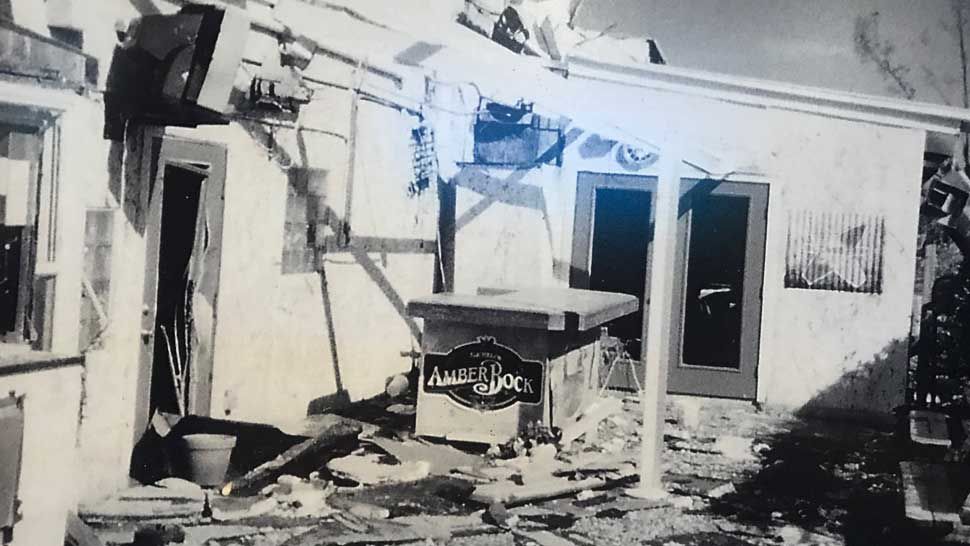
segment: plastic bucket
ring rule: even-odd
[[[236,443],[236,438],[233,436],[213,434],[190,434],[183,437],[185,453],[185,473],[184,478],[203,486],[213,486],[222,484],[225,480],[232,451]]]

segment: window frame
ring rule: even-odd
[[[37,350],[50,350],[52,342],[53,304],[55,296],[57,273],[57,262],[59,170],[60,127],[55,118],[46,111],[0,104],[0,127],[5,131],[34,135],[36,149],[36,167],[32,168],[28,185],[28,221],[21,229],[21,252],[17,287],[16,308],[14,312],[14,329],[0,333],[0,343],[18,345]]]

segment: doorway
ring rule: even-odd
[[[617,187],[595,187],[591,256],[588,288],[592,290],[623,293],[636,296],[640,304],[638,311],[612,321],[606,325],[610,335],[620,339],[631,359],[639,359],[642,330],[647,255],[652,238],[651,209],[653,194],[649,192]]]
[[[674,337],[668,374],[668,392],[747,399],[756,397],[767,202],[767,185],[705,180],[682,180],[674,277],[674,305],[670,332]],[[578,174],[571,286],[637,295],[643,310],[650,304],[644,296],[649,278],[657,180],[653,177],[591,173]],[[643,326],[643,311],[607,324],[610,335],[619,339],[632,359],[639,359]]]
[[[196,280],[191,278],[191,263],[196,238],[200,198],[207,175],[203,170],[184,165],[167,164],[161,179],[161,220],[160,224],[153,332],[152,366],[149,414],[157,410],[169,413],[185,414],[188,402],[187,389],[193,371],[189,365],[193,357],[191,334],[193,317],[191,302]]]
[[[754,400],[757,393],[757,373],[759,357],[768,191],[767,185],[716,181],[683,181],[678,228],[678,258],[675,262],[675,290],[672,313],[676,318],[671,331],[674,336],[668,379],[668,392]]]
[[[147,427],[150,416],[155,412],[209,415],[221,249],[226,157],[226,148],[216,144],[169,137],[158,137],[148,151],[153,167],[143,180],[147,201],[145,224],[146,261],[141,325],[142,341],[136,407],[135,433],[137,441]]]

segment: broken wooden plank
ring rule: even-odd
[[[614,471],[619,470],[629,464],[635,462],[635,455],[628,453],[617,453],[613,454],[598,452],[584,452],[579,454],[569,457],[567,462],[557,469],[553,470],[553,475],[561,475],[582,472]]]
[[[466,516],[414,516],[385,521],[368,521],[361,531],[335,534],[332,528],[317,527],[288,540],[282,546],[345,546],[357,544],[392,544],[414,542],[423,542],[428,540],[444,542],[454,536],[466,536],[472,534],[484,534],[494,532],[499,529],[483,524],[479,513]]]
[[[509,505],[519,504],[568,495],[589,489],[596,489],[607,484],[606,480],[598,478],[590,478],[573,481],[562,478],[552,477],[538,481],[519,485],[510,481],[503,481],[477,486],[469,498],[474,501],[486,504],[499,502]]]
[[[911,440],[916,443],[925,445],[950,446],[951,442],[946,415],[938,412],[923,410],[912,410],[909,415],[909,427]]]
[[[446,540],[452,537],[484,534],[497,531],[494,527],[485,523],[480,512],[467,515],[423,515],[409,516],[394,518],[393,522],[406,525],[409,530],[422,534],[427,538],[442,540]]]
[[[106,499],[82,504],[78,508],[78,515],[87,520],[143,520],[179,518],[199,518],[202,514],[205,497],[203,492],[184,489],[152,486],[139,486],[126,489]]]
[[[68,512],[66,520],[66,530],[64,542],[65,546],[104,546],[103,542],[99,538],[92,528],[85,523],[73,512]]]
[[[188,526],[184,528],[185,538],[184,542],[187,544],[207,544],[211,541],[218,541],[252,536],[260,534],[260,530],[256,527],[244,525],[217,525]]]
[[[928,523],[960,523],[960,514],[970,488],[970,471],[961,463],[926,463],[905,461],[900,463],[905,504],[906,517],[914,521]]]
[[[394,439],[381,437],[371,437],[364,440],[376,445],[402,463],[424,461],[429,462],[429,472],[434,475],[447,475],[457,468],[468,467],[473,469],[483,464],[483,457],[469,454],[452,447],[416,441],[402,441]]]
[[[511,532],[515,535],[533,542],[541,546],[577,546],[574,542],[558,536],[549,531],[542,530],[536,531],[529,531],[520,529],[512,528]]]
[[[317,436],[291,447],[275,458],[258,466],[241,477],[226,484],[221,490],[224,495],[254,493],[272,482],[285,471],[286,466],[298,463],[316,455],[328,448],[356,438],[362,430],[361,426],[355,421],[334,416],[334,421],[328,426],[321,426],[320,431]]]
[[[595,401],[573,417],[568,419],[563,425],[561,443],[565,446],[584,435],[597,429],[599,423],[611,415],[622,410],[623,406],[622,400],[615,398],[603,397]]]

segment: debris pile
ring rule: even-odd
[[[636,485],[641,417],[637,399],[606,396],[553,429],[534,422],[519,437],[492,447],[461,445],[415,437],[410,431],[370,426],[345,418],[316,419],[310,437],[214,491],[175,478],[128,490],[100,504],[84,507],[83,519],[102,524],[111,512],[127,514],[127,535],[115,530],[116,544],[138,544],[136,537],[177,537],[174,526],[184,534],[183,544],[285,546],[414,543],[487,544],[486,534],[510,534],[516,542],[553,546],[638,543],[655,545],[708,543],[716,537],[731,537],[717,544],[840,543],[834,538],[839,526],[800,524],[802,517],[830,518],[839,525],[849,512],[840,505],[815,507],[816,516],[804,516],[802,499],[794,507],[759,501],[771,491],[787,491],[792,478],[806,474],[798,451],[781,453],[761,439],[783,428],[778,417],[764,416],[749,407],[732,413],[682,411],[675,403],[665,425],[665,480],[669,494],[665,499],[645,500],[628,496],[627,488]],[[825,488],[839,481],[882,478],[854,459],[817,469],[815,484]],[[848,503],[850,495],[844,491],[832,502]]]

